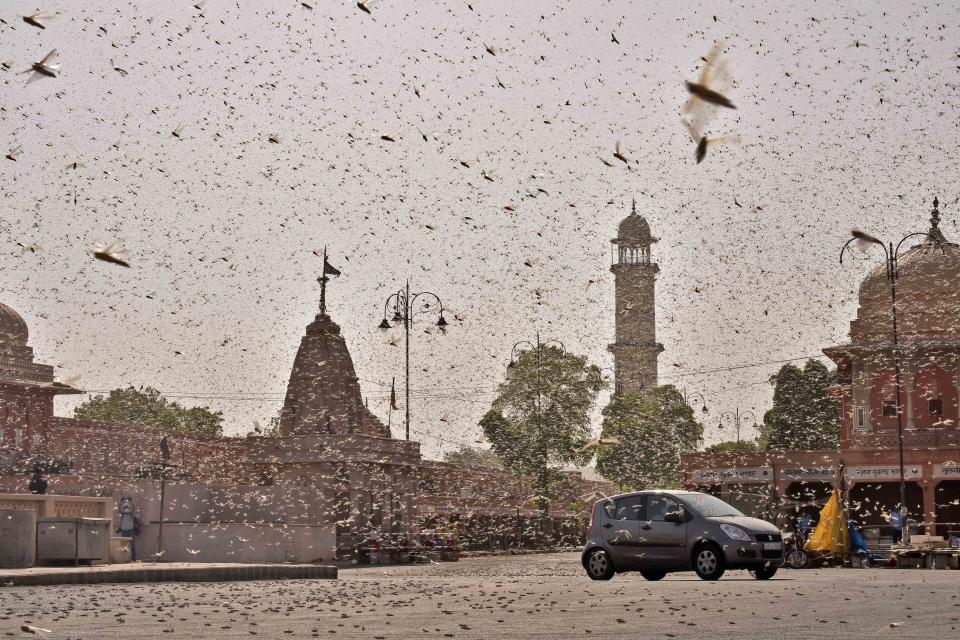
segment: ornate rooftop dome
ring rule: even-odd
[[[939,212],[935,201],[929,236],[922,242],[901,253],[898,260],[898,278],[896,284],[898,333],[901,341],[922,340],[941,340],[960,341],[960,292],[955,284],[960,280],[960,245],[947,241],[939,229]],[[890,285],[884,264],[880,264],[869,273],[860,286],[858,316],[851,324],[851,339],[854,343],[871,342],[887,342],[892,341]]]
[[[651,235],[649,223],[641,216],[637,214],[634,200],[631,213],[619,223],[617,237],[614,242],[621,245],[631,245],[635,246],[646,245],[656,241]]]
[[[12,308],[0,302],[0,342],[13,344],[21,346],[26,346],[29,335],[27,324],[19,314]]]

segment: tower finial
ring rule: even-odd
[[[944,243],[945,239],[942,232],[939,228],[940,218],[940,213],[938,208],[939,204],[938,198],[934,196],[933,203],[933,207],[930,220],[931,227],[929,233],[930,236]]]
[[[633,197],[632,202],[632,208],[631,215],[636,215],[636,201],[635,197]]]

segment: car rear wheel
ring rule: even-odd
[[[765,565],[763,567],[750,571],[754,578],[761,580],[767,580],[771,578],[776,574],[778,567],[771,565]]]
[[[586,568],[588,576],[594,580],[608,580],[612,578],[614,574],[614,568],[608,553],[602,549],[594,549],[588,554],[586,562]]]
[[[725,570],[725,566],[723,553],[717,545],[712,543],[706,543],[697,547],[694,552],[693,562],[694,568],[697,574],[701,579],[710,581],[717,580],[722,576]]]
[[[660,580],[665,577],[667,571],[649,569],[645,569],[640,571],[640,573],[646,580],[651,581],[656,581]]]

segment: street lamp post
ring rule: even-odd
[[[160,501],[159,510],[160,508],[156,557],[160,561],[164,560],[165,547],[163,537],[163,528],[165,516],[165,495],[167,471],[170,466],[170,460],[171,454],[167,438],[165,435],[161,439],[159,445],[161,452],[160,472],[161,476]]]
[[[507,368],[514,368],[516,364],[518,351],[522,347],[527,347],[533,350],[536,355],[536,400],[535,404],[537,427],[537,443],[539,463],[537,482],[537,492],[538,508],[543,516],[548,515],[548,505],[545,493],[547,489],[546,485],[547,475],[547,458],[542,425],[542,391],[541,378],[542,348],[550,346],[556,346],[561,352],[565,352],[565,348],[562,342],[553,338],[542,343],[538,332],[533,343],[525,340],[515,343],[512,348],[510,362]]]
[[[742,421],[747,419],[751,420],[754,426],[756,425],[756,417],[752,412],[748,411],[741,413],[737,407],[734,412],[725,412],[720,415],[720,428],[723,429],[723,424],[724,420],[733,421],[736,433],[736,442],[738,446],[740,442],[740,434]]]
[[[614,395],[621,393],[622,389],[622,384],[617,375],[615,367],[602,367],[598,370],[602,373],[606,371],[613,375],[614,385]],[[642,374],[638,372],[641,384],[641,389],[645,389],[645,380]]]
[[[396,323],[403,322],[405,334],[405,439],[410,441],[410,327],[417,314],[432,311],[434,307],[438,308],[438,318],[436,325],[444,332],[448,324],[444,316],[444,307],[440,298],[434,293],[427,291],[416,293],[411,293],[409,280],[407,280],[405,287],[390,295],[385,301],[383,319],[378,328],[385,330],[391,329],[391,325],[387,318],[387,309],[392,306],[393,310],[392,322]]]
[[[692,408],[694,406],[690,403],[699,403],[702,407],[702,413],[707,414],[709,411],[706,404],[705,399],[702,393],[696,392],[688,395],[686,388],[684,387],[683,392],[684,403]]]
[[[878,245],[884,250],[886,273],[890,286],[892,332],[892,353],[894,365],[895,389],[895,408],[897,420],[899,464],[900,518],[901,536],[905,529],[908,510],[906,499],[904,461],[904,437],[903,432],[901,390],[902,385],[901,364],[901,357],[898,340],[896,292],[896,283],[899,278],[898,265],[898,256],[903,243],[910,238],[921,236],[933,241],[945,252],[943,240],[938,228],[939,219],[938,200],[934,197],[931,223],[931,232],[918,232],[907,234],[894,246],[893,242],[886,243],[871,235],[855,229],[851,231],[852,237],[843,246],[840,253],[840,261],[842,265],[844,253],[854,244],[864,250],[872,244]]]
[[[705,399],[702,393],[696,392],[688,395],[686,388],[684,388],[683,393],[684,403],[692,409],[694,404],[699,403],[701,406],[701,410],[704,415],[708,414],[709,412]],[[701,438],[698,440],[696,445],[697,449],[703,444],[702,431],[701,434]]]

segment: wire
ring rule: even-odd
[[[269,392],[234,391],[200,392],[191,393],[182,391],[161,392],[162,397],[174,399],[183,399],[272,402],[285,399],[285,393]],[[440,387],[411,389],[411,398],[422,399],[454,399],[467,402],[482,402],[470,399],[493,396],[500,392],[494,387],[484,385],[480,386]],[[666,380],[738,370],[773,364],[782,364],[795,361],[826,357],[823,353],[792,358],[754,362],[717,368],[675,373],[661,376]],[[361,390],[363,397],[371,399],[385,399],[390,397],[390,393],[378,390],[365,392]],[[769,383],[768,379],[763,381],[719,389],[720,393]],[[113,391],[108,389],[87,389],[84,394],[104,394]],[[365,382],[387,388],[391,386],[375,380],[359,378]]]

